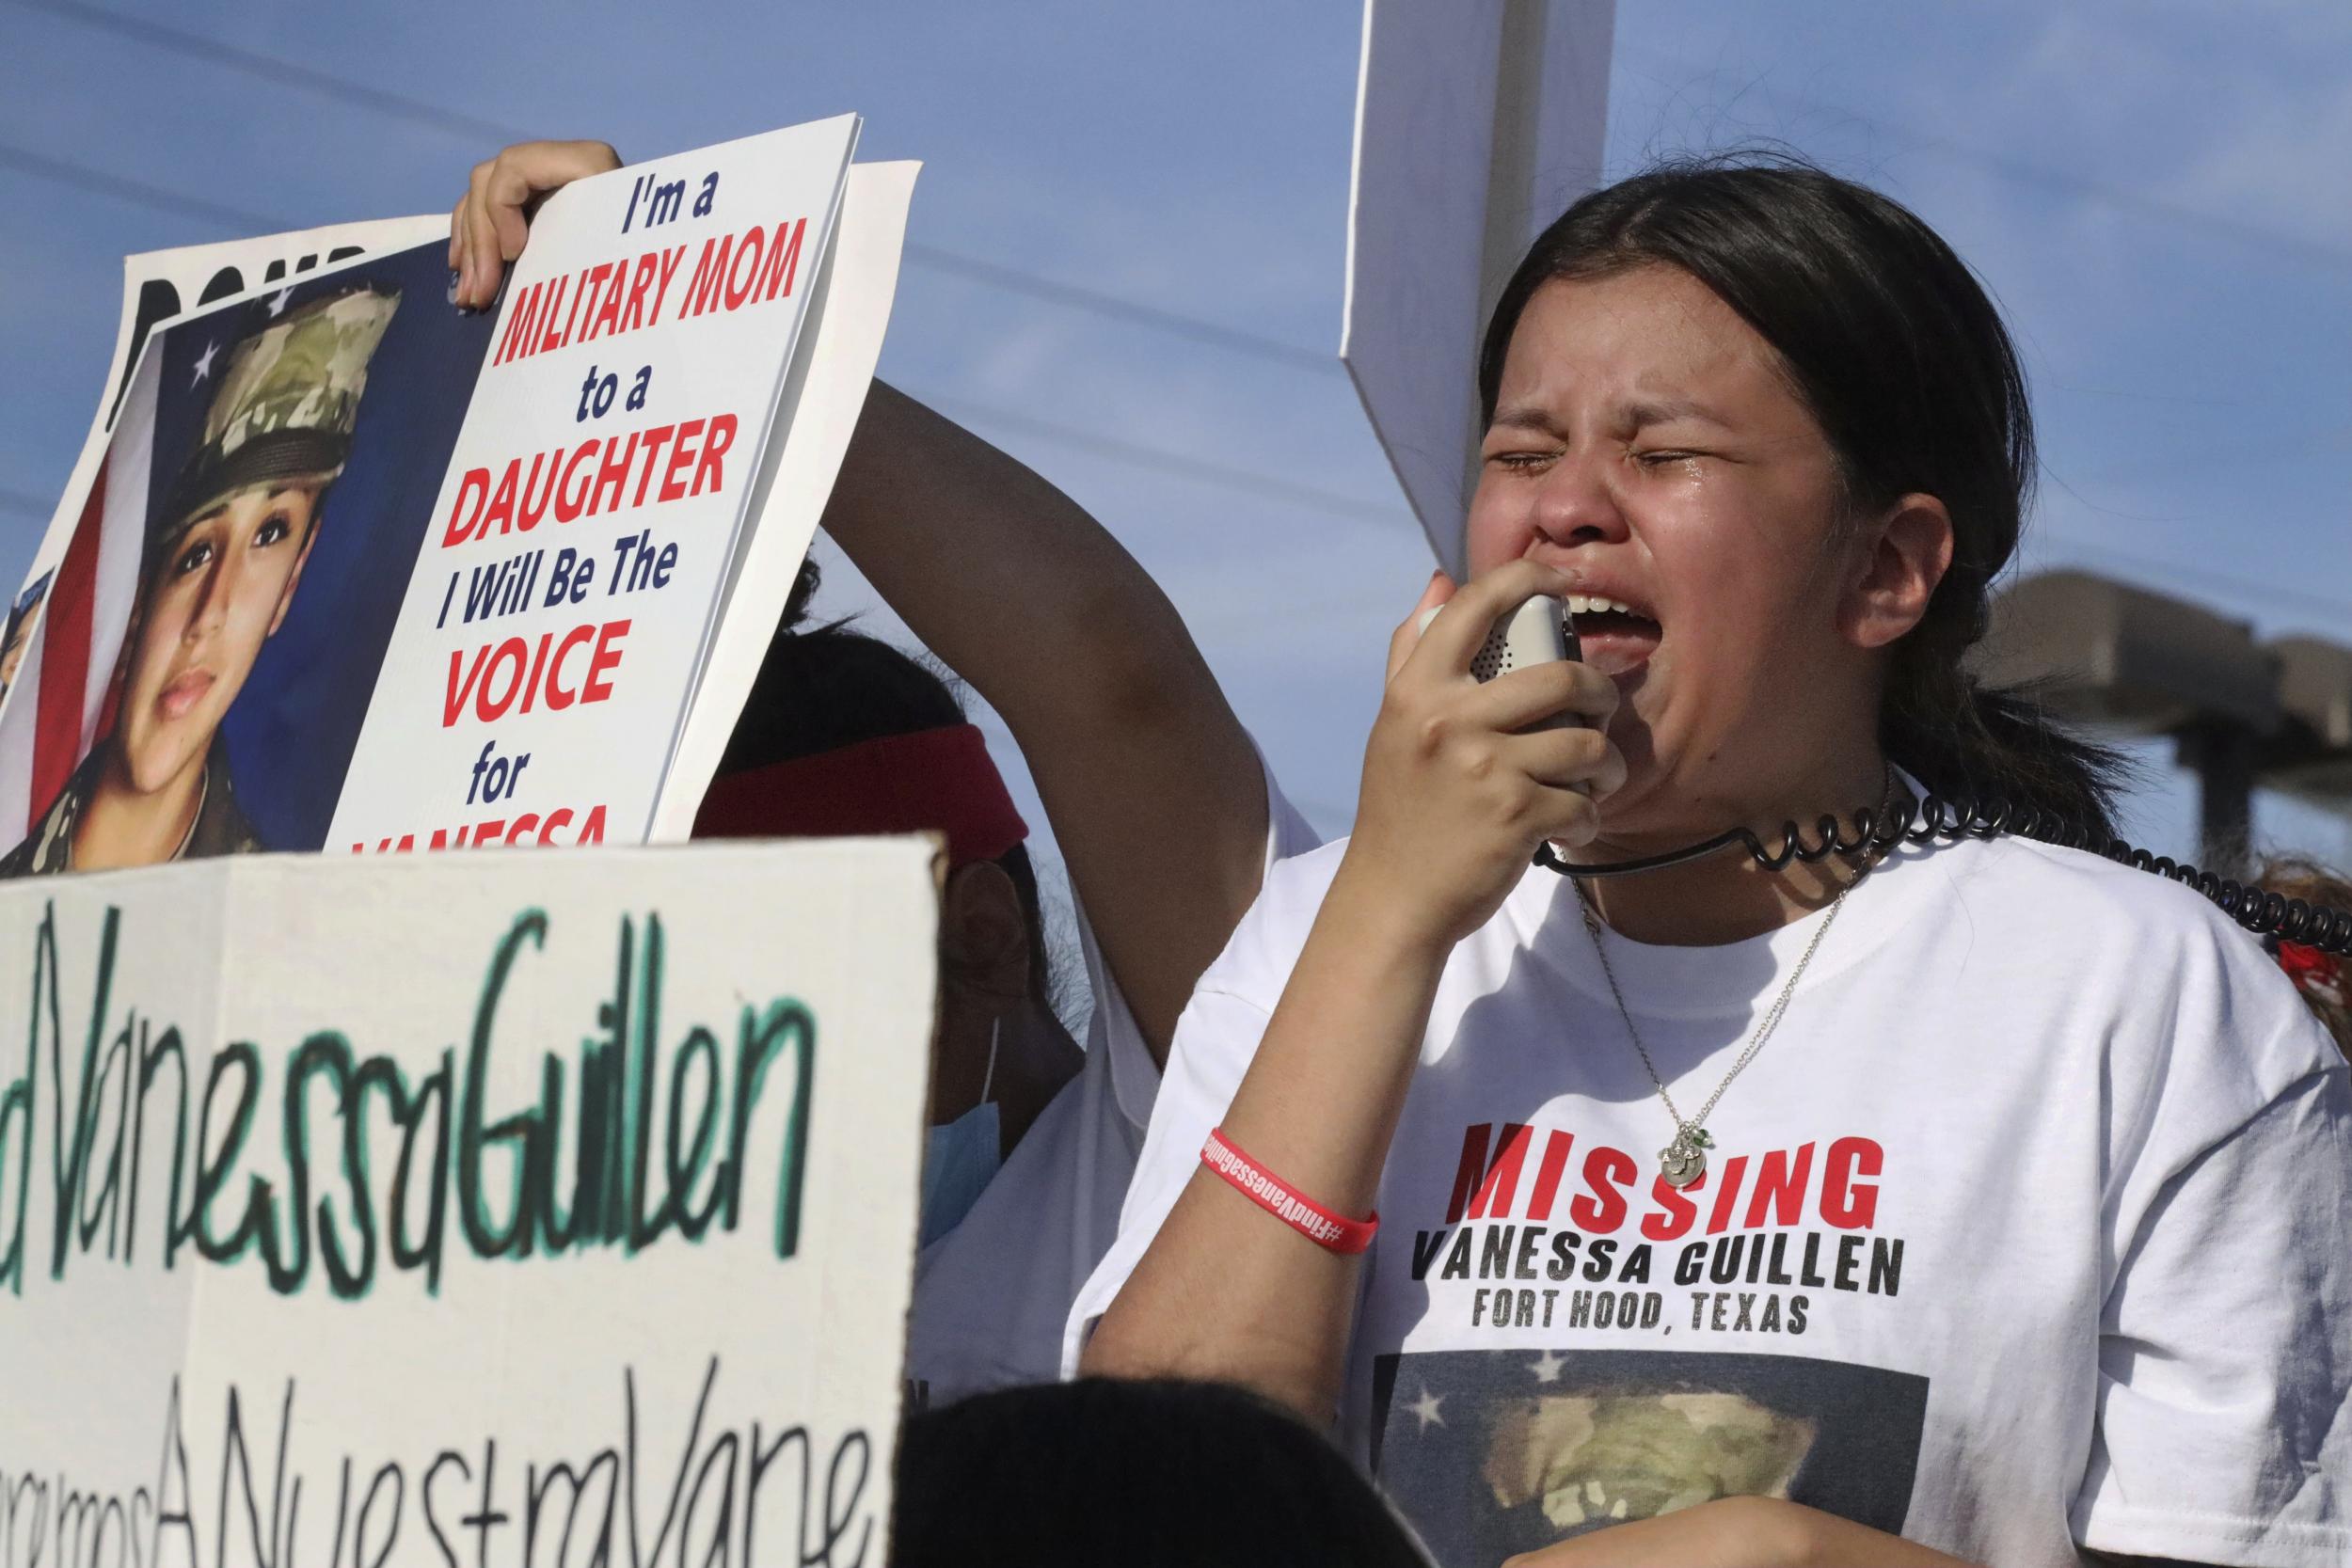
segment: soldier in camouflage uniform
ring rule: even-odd
[[[263,848],[233,796],[219,728],[266,640],[284,620],[312,545],[324,498],[348,455],[368,365],[398,305],[397,293],[363,287],[318,299],[267,322],[232,349],[196,447],[160,505],[151,510],[139,595],[124,641],[115,725],[80,765],[26,839],[0,862],[0,877],[150,863]]]

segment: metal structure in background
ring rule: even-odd
[[[2200,782],[2201,864],[2227,871],[2243,860],[2249,836],[2251,794],[2256,786],[2277,789],[2333,810],[2352,808],[2352,647],[2301,636],[2258,643],[2249,626],[2190,602],[2087,573],[2060,570],[2024,578],[1994,599],[1991,629],[1971,658],[1979,677],[1994,685],[2035,684],[2053,714],[2129,736],[2172,736],[2179,760]]]

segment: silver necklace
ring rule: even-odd
[[[1687,1188],[1701,1179],[1707,1168],[1707,1150],[1714,1146],[1705,1123],[1730,1085],[1759,1052],[1773,1032],[1809,962],[1836,919],[1852,884],[1840,891],[1799,959],[1789,978],[1731,1068],[1693,1117],[1685,1118],[1678,1110],[1640,1037],[1608,959],[1602,941],[1602,927],[1581,884],[1577,889],[1584,920],[1605,978],[1629,1036],[1657,1092],[1674,1120],[1677,1130],[1673,1141],[1659,1152],[1661,1178],[1674,1188]]]
[[[1879,855],[1873,851],[1861,858],[1854,880],[1841,889],[1807,945],[1780,993],[1721,1083],[1692,1119],[1681,1116],[1640,1037],[1606,955],[1600,922],[1582,883],[1574,883],[1584,923],[1613,1000],[1629,1038],[1677,1128],[1675,1138],[1659,1154],[1661,1179],[1679,1190],[1699,1181],[1708,1167],[1707,1150],[1715,1144],[1705,1123],[1731,1084],[1760,1051],[1785,1012],[1799,981],[1845,902],[1846,896],[1876,866]],[[1891,762],[1884,765],[1881,813],[1885,814],[1899,784]]]

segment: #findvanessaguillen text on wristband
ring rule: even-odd
[[[1200,1153],[1201,1163],[1255,1203],[1327,1250],[1344,1255],[1360,1254],[1369,1246],[1379,1226],[1377,1212],[1359,1222],[1333,1213],[1280,1180],[1228,1141],[1220,1129],[1211,1131]]]

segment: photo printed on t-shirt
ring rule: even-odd
[[[1650,1518],[1724,1497],[1757,1496],[1793,1500],[1891,1533],[1900,1531],[1911,1499],[1927,1404],[1928,1380],[1913,1374],[1796,1356],[1609,1351],[1557,1352],[1549,1348],[1421,1353],[1377,1356],[1374,1364],[1372,1465],[1380,1482],[1443,1564],[1489,1562],[1620,1522]]]

